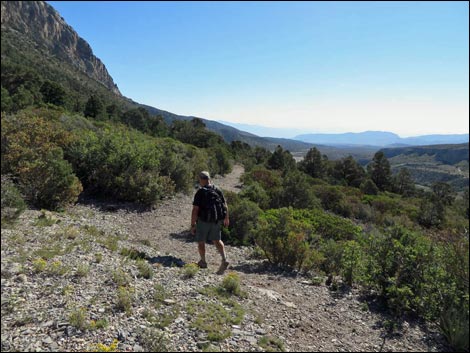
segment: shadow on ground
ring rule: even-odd
[[[164,256],[157,256],[148,258],[148,261],[152,264],[159,264],[165,267],[183,267],[186,263],[181,259],[174,256],[168,255]]]
[[[124,211],[128,213],[142,213],[150,211],[155,208],[153,207],[131,202],[123,202],[114,200],[87,196],[88,195],[81,195],[79,198],[78,203],[83,205],[90,206],[99,210],[103,212],[113,212]]]
[[[176,233],[172,233],[171,232],[170,237],[175,239],[186,243],[190,243],[194,242],[195,237],[188,231],[184,231],[182,232]]]

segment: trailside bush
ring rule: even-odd
[[[66,151],[67,157],[72,163],[76,172],[86,188],[104,196],[108,196],[127,201],[135,201],[150,205],[156,202],[165,196],[170,195],[174,192],[174,184],[169,177],[161,177],[160,172],[160,166],[161,152],[157,145],[156,140],[136,131],[127,131],[123,129],[111,128],[106,128],[101,130],[82,132],[80,139],[71,145]]]
[[[245,185],[249,185],[254,182],[258,182],[264,190],[269,191],[281,187],[282,180],[281,179],[280,172],[272,170],[269,170],[263,167],[254,167],[251,172],[243,174],[242,181]]]
[[[257,182],[253,182],[249,186],[244,187],[240,194],[240,196],[249,200],[256,203],[262,209],[267,209],[270,203],[270,199],[265,189]]]
[[[277,196],[274,192],[271,202],[271,207],[275,208],[280,207],[293,207],[298,209],[311,208],[320,208],[320,203],[314,194],[312,187],[310,185],[308,176],[302,172],[296,171],[292,171],[283,178],[282,188],[278,189]]]
[[[62,149],[58,148],[52,150],[42,158],[31,161],[25,161],[20,164],[21,171],[18,176],[20,188],[28,201],[37,207],[49,209],[58,209],[68,204],[76,202],[83,189],[81,183],[73,173],[70,163],[64,160]]]
[[[193,185],[193,181],[200,171],[207,169],[207,162],[203,163],[206,159],[201,151],[194,146],[186,145],[173,139],[167,138],[157,140],[158,148],[162,151],[160,159],[160,174],[169,177],[174,182],[176,191],[189,192]]]
[[[232,171],[232,163],[230,154],[226,146],[220,144],[214,147],[207,149],[207,151],[209,158],[209,169],[212,175],[218,174],[220,175],[224,175]]]
[[[361,237],[359,241],[361,245],[363,257],[362,264],[359,269],[362,273],[357,276],[358,281],[378,291],[394,314],[398,316],[411,311],[427,319],[434,320],[447,320],[444,324],[458,326],[460,322],[452,322],[452,317],[445,316],[449,310],[458,310],[465,313],[468,321],[468,240],[460,248],[448,247],[436,243],[419,233],[410,231],[399,226],[395,226],[384,230],[375,232]]]
[[[332,239],[337,241],[348,240],[355,240],[362,232],[361,227],[355,225],[351,220],[340,217],[336,215],[330,214],[320,209],[315,209],[309,210],[305,209],[303,210],[294,210],[293,215],[294,219],[309,224],[312,230],[312,232],[321,236],[326,239]]]
[[[2,223],[5,221],[11,221],[17,219],[21,213],[26,209],[26,205],[19,191],[11,179],[4,175],[1,175],[1,215]]]
[[[255,242],[263,251],[269,262],[283,266],[287,266],[295,268],[299,270],[302,269],[308,270],[307,265],[311,266],[315,263],[310,259],[317,257],[317,253],[310,245],[308,241],[312,236],[312,229],[308,224],[294,219],[294,212],[292,208],[283,208],[279,209],[268,210],[260,216],[257,227],[254,231]]]
[[[224,228],[224,234],[228,242],[238,245],[246,245],[253,243],[252,230],[256,224],[259,216],[262,212],[256,203],[246,199],[241,199],[235,202],[228,202],[230,220],[230,224],[228,228]]]
[[[60,112],[52,110],[34,109],[9,116],[2,115],[2,171],[9,173],[18,180],[18,188],[28,202],[37,207],[55,209],[76,201],[82,189],[80,182],[73,173],[71,165],[65,161],[62,148],[67,148],[73,139],[72,135],[61,128],[58,119]]]

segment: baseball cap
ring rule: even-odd
[[[201,171],[199,175],[200,178],[205,179],[210,179],[210,175],[208,171]]]

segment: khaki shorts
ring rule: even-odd
[[[196,232],[195,241],[200,242],[205,242],[208,240],[212,241],[213,240],[221,240],[221,223],[220,221],[216,223],[210,222],[205,222],[198,219],[196,227]]]

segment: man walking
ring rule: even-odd
[[[191,234],[196,235],[195,239],[198,243],[198,249],[200,257],[198,264],[200,268],[207,268],[207,264],[205,256],[205,244],[208,239],[215,245],[222,258],[222,262],[217,273],[222,275],[229,265],[226,256],[224,244],[221,239],[221,225],[228,226],[229,222],[228,208],[223,194],[221,190],[211,183],[209,171],[202,171],[199,176],[200,189],[195,193],[191,218]]]

